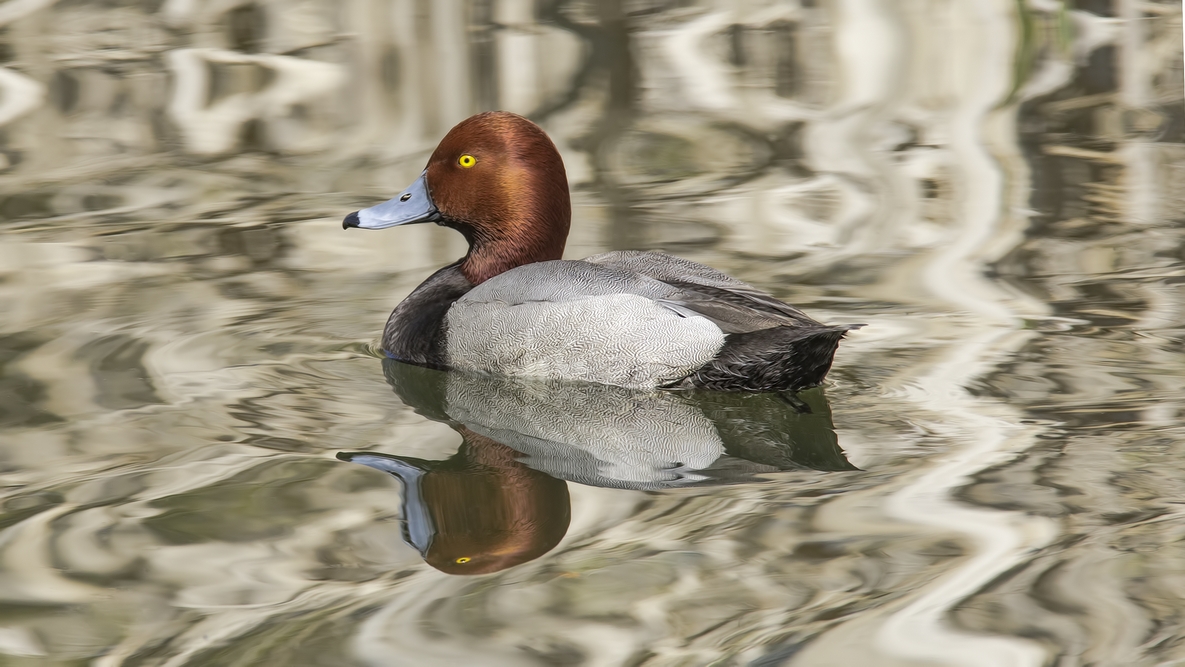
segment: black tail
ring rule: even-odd
[[[849,325],[806,327],[788,326],[728,335],[722,348],[715,359],[681,382],[678,386],[730,391],[796,391],[821,384],[830,368],[839,342],[848,331],[864,325]]]

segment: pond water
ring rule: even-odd
[[[1185,665],[1185,130],[1180,3],[1163,0],[346,0],[10,0],[0,5],[0,665],[562,665],[671,667],[701,665]],[[725,270],[829,322],[868,322],[843,342],[826,385],[797,396],[648,393],[458,376],[381,361],[376,342],[390,309],[429,273],[465,252],[460,235],[431,225],[369,233],[341,230],[342,215],[392,196],[415,178],[438,139],[461,118],[496,107],[536,119],[559,144],[574,192],[569,258],[615,249],[663,249]]]

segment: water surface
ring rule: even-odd
[[[0,658],[2,665],[977,665],[1172,665],[1185,661],[1183,461],[1185,119],[1180,3],[1125,0],[785,0],[780,2],[300,0],[269,2],[7,0],[0,8]],[[383,364],[374,347],[389,309],[433,270],[465,252],[460,236],[429,225],[372,233],[341,230],[342,215],[395,194],[414,179],[441,135],[470,113],[494,107],[525,113],[545,126],[562,151],[575,194],[570,258],[613,249],[662,249],[718,267],[832,322],[869,322],[843,342],[827,384],[798,398],[673,395],[468,379]]]

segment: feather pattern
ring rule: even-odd
[[[850,327],[821,325],[800,311],[747,284],[695,262],[658,252],[613,252],[581,260],[554,260],[523,265],[487,280],[456,300],[445,315],[447,361],[454,368],[516,375],[586,381],[640,388],[664,387],[762,391],[796,390],[822,382],[839,341]]]
[[[560,301],[533,300],[515,303],[489,302],[460,298],[447,313],[447,354],[452,368],[495,372],[511,375],[584,381],[638,388],[652,388],[680,380],[712,360],[724,344],[724,332],[704,317],[685,317],[642,295],[622,293],[603,295],[576,295]]]

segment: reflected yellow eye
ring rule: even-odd
[[[468,557],[462,557],[458,558],[454,561],[458,564],[464,564],[470,562],[471,559]],[[469,158],[472,164],[472,156],[464,156]]]
[[[473,156],[468,154],[463,154],[465,155],[461,155],[458,161],[459,165],[464,168],[468,168],[472,167],[476,164],[476,160]]]

